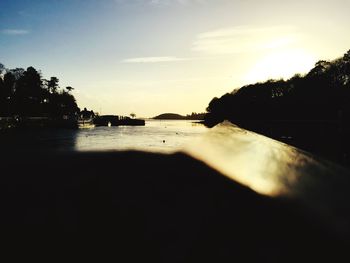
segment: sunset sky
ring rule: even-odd
[[[212,98],[223,94],[243,85],[270,78],[289,77],[298,72],[305,73],[320,59],[333,59],[343,55],[350,47],[350,1],[346,0],[213,0],[0,0],[0,62],[9,68],[33,66],[43,71],[43,78],[59,77],[61,87],[72,86],[79,106],[88,108],[103,114],[127,114],[134,112],[140,117],[150,117],[166,112],[186,113],[203,112]]]

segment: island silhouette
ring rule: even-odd
[[[190,114],[188,114],[185,116],[175,113],[164,113],[159,115],[155,117],[153,117],[153,119],[164,120],[204,120],[205,114],[206,113],[197,113],[193,112]]]

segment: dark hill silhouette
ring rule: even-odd
[[[185,116],[179,114],[173,113],[167,113],[161,114],[153,118],[153,119],[166,120],[202,120],[204,119],[205,113],[197,113],[193,112],[192,114],[189,114]]]
[[[228,120],[240,126],[313,152],[321,154],[327,157],[344,163],[348,163],[350,140],[350,50],[343,57],[330,61],[319,60],[311,71],[304,76],[298,74],[287,80],[273,80],[244,86],[218,98],[214,98],[209,104],[205,118],[206,125],[211,127],[224,120]]]
[[[163,113],[165,114],[161,114],[153,118],[154,119],[162,119],[167,120],[165,119],[172,120],[181,120],[185,118],[186,117],[179,114],[173,113]]]

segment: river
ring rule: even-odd
[[[349,201],[350,171],[345,168],[281,142],[269,138],[240,128],[227,122],[218,125],[212,129],[208,129],[204,126],[190,121],[147,120],[145,126],[96,127],[88,127],[75,130],[16,130],[4,132],[0,135],[1,154],[12,162],[16,162],[17,157],[23,163],[27,157],[30,162],[40,162],[40,155],[33,150],[45,151],[52,150],[76,152],[120,150],[142,150],[165,153],[181,151],[208,165],[234,181],[246,186],[258,193],[269,196],[293,198],[301,202],[309,210],[327,219],[329,225],[336,228],[345,236],[350,236],[350,213]],[[106,153],[68,154],[56,155],[66,158],[70,156],[85,158],[92,156],[98,157]],[[191,165],[187,166],[179,161],[179,168],[183,173],[197,161],[186,159]],[[161,155],[153,155],[157,160],[157,166],[163,164],[160,160],[166,161],[168,157]],[[27,150],[29,155],[16,152],[20,150]],[[136,164],[143,160],[135,158]],[[13,150],[10,154],[6,149]],[[125,156],[121,153],[119,157]],[[114,152],[111,156],[116,156]]]
[[[204,125],[187,120],[146,120],[146,126],[140,126],[95,127],[91,126],[82,127],[76,130],[62,129],[54,130],[50,129],[9,131],[0,135],[0,139],[1,147],[16,150],[47,150],[70,151],[95,151],[118,150],[135,150],[152,151],[166,153],[170,153],[180,150],[193,140],[208,130]]]

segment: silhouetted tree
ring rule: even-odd
[[[66,89],[69,93],[70,92],[75,89],[70,86],[67,86]]]
[[[16,81],[20,79],[23,75],[25,71],[23,68],[14,68],[16,69],[12,69],[8,71],[11,72],[14,76]]]
[[[250,120],[270,120],[283,119],[287,120],[318,119],[336,119],[339,111],[346,112],[350,112],[350,50],[343,57],[332,61],[319,60],[314,67],[309,73],[304,76],[298,74],[287,80],[269,80],[265,82],[247,85],[230,93],[225,94],[220,98],[214,98],[209,104],[207,109],[206,122],[212,126],[226,119],[236,122],[240,122]]]
[[[4,114],[6,110],[5,111],[6,100],[5,89],[4,82],[1,76],[0,79],[0,116],[4,115]]]
[[[205,118],[206,125],[211,127],[226,119],[245,128],[264,134],[279,140],[288,140],[287,142],[310,151],[321,148],[325,144],[323,154],[328,152],[332,148],[342,149],[334,154],[341,156],[350,156],[350,139],[349,135],[350,127],[350,49],[343,57],[330,61],[320,60],[315,65],[306,75],[297,74],[287,80],[269,80],[264,82],[247,85],[226,94],[219,98],[215,98],[210,101]]]
[[[16,86],[14,94],[15,109],[16,113],[25,116],[37,116],[41,111],[40,105],[42,100],[42,84],[41,77],[37,70],[32,67],[28,67],[26,71],[24,71],[22,75],[16,82]]]
[[[25,70],[21,68],[12,69],[8,70],[0,63],[0,115],[9,116],[13,115],[28,116],[45,116],[55,118],[60,118],[65,115],[76,116],[80,110],[78,107],[74,96],[68,93],[74,89],[69,86],[65,89],[68,91],[59,91],[58,78],[56,77],[52,77],[48,80],[42,79],[40,72],[33,67],[29,67]]]
[[[59,79],[56,77],[51,77],[49,81],[48,79],[47,85],[47,89],[48,87],[49,92],[53,94],[56,93],[59,87],[58,82],[59,84]]]
[[[1,62],[0,64],[0,78],[3,78],[3,73],[6,72],[6,68],[5,67]]]

